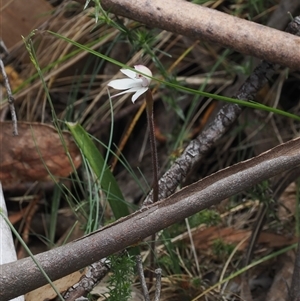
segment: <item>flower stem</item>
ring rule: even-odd
[[[158,201],[158,195],[159,191],[158,182],[158,158],[156,145],[155,132],[153,112],[153,99],[151,91],[148,89],[146,93],[146,107],[148,124],[150,141],[151,152],[153,169],[153,180],[152,191],[153,189],[152,197],[153,195],[152,202],[154,203]],[[151,248],[152,250],[150,257],[150,265],[149,286],[149,290],[153,284],[153,273],[155,261],[155,246],[156,236],[154,233],[152,236]]]
[[[151,91],[148,89],[146,93],[146,107],[148,123],[150,142],[152,160],[153,170],[153,183],[152,187],[153,191],[153,203],[157,202],[158,200],[158,195],[159,191],[158,184],[158,160],[156,144],[155,133],[154,121],[153,112],[153,99]]]

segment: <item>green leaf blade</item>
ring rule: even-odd
[[[116,219],[126,216],[130,214],[129,210],[119,186],[101,154],[91,139],[88,134],[79,124],[75,123],[67,122],[66,125],[67,125],[75,140],[82,153],[89,163],[98,180],[99,180],[102,188],[105,191],[109,204]]]

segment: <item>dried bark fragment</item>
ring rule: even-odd
[[[90,265],[85,275],[81,277],[80,281],[67,290],[64,294],[64,299],[68,301],[72,301],[77,299],[78,298],[83,296],[87,296],[98,283],[106,276],[110,269],[109,265],[105,262],[106,260],[104,259]]]

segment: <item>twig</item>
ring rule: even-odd
[[[14,105],[14,97],[13,97],[9,82],[5,69],[2,59],[0,57],[0,67],[4,83],[7,92],[7,96],[10,109],[13,126],[13,135],[18,135],[17,122],[17,118]]]
[[[110,267],[108,263],[107,265],[106,259],[103,259],[99,261],[90,265],[86,273],[83,277],[81,277],[80,281],[74,285],[65,292],[63,296],[66,301],[73,301],[78,300],[79,297],[83,297],[87,296],[89,292],[91,292],[94,287],[106,276],[110,269]]]
[[[8,50],[3,40],[0,37],[0,59],[2,59],[2,60],[6,58],[9,54]]]
[[[156,277],[155,294],[154,301],[158,301],[160,300],[161,288],[161,278],[162,270],[159,268],[155,270]]]
[[[154,122],[153,109],[153,101],[152,92],[149,90],[147,90],[146,95],[146,107],[148,124],[150,141],[151,152],[153,169],[153,192],[152,194],[153,198],[151,201],[148,199],[149,202],[147,203],[144,202],[143,206],[151,204],[152,202],[154,203],[158,201],[158,193],[159,189],[158,182],[158,158],[156,145],[155,130]]]
[[[144,272],[143,268],[142,259],[140,255],[137,255],[136,258],[137,265],[137,269],[141,285],[143,293],[143,295],[145,299],[145,301],[150,301],[150,298],[149,293],[145,279]]]
[[[138,274],[139,276],[142,289],[144,298],[145,298],[145,301],[150,301],[149,291],[148,290],[144,275],[143,265],[142,263],[142,259],[140,255],[137,255],[136,257]],[[156,277],[155,292],[154,301],[158,301],[160,300],[161,288],[161,276],[162,270],[159,268],[155,270]]]
[[[258,156],[224,169],[184,188],[167,199],[153,204],[146,209],[135,212],[91,234],[73,242],[49,251],[36,255],[35,259],[40,263],[47,274],[53,281],[101,259],[139,242],[150,235],[159,231],[223,200],[285,171],[300,165],[300,138],[297,138],[274,148]],[[0,300],[8,300],[29,291],[48,283],[36,266],[31,258],[25,258],[18,261],[2,265],[0,269]]]
[[[281,30],[283,30],[287,24],[291,21],[291,16],[295,15],[300,8],[300,3],[299,1],[289,0],[280,0],[280,2],[268,21],[267,25],[270,27],[275,28]]]
[[[191,37],[195,40],[206,40],[217,43],[225,47],[233,49],[239,52],[295,69],[300,69],[299,45],[300,41],[298,37],[292,36],[280,31],[249,21],[226,14],[219,11],[191,3],[187,1],[177,0],[141,0],[137,1],[123,0],[101,0],[102,7],[109,12],[129,18],[138,21],[151,27],[162,29],[189,37]]]
[[[153,199],[145,198],[149,201],[143,203],[142,207],[149,205],[158,201],[159,194],[158,177],[158,159],[156,143],[155,132],[154,120],[153,111],[153,99],[152,92],[148,89],[146,93],[146,107],[148,124],[150,141],[151,152],[153,172],[153,185],[152,183],[153,194],[152,192]],[[149,289],[153,282],[153,273],[155,261],[155,250],[156,236],[155,232],[152,236],[151,248],[150,259],[150,266]]]

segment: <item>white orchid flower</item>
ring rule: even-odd
[[[140,96],[148,90],[151,80],[151,79],[133,71],[128,69],[121,69],[120,71],[128,77],[130,78],[128,78],[113,80],[108,83],[108,86],[118,90],[126,90],[119,93],[115,95],[113,95],[113,97],[127,93],[130,93],[135,92],[135,93],[132,97],[132,102],[134,103],[138,98]],[[146,67],[142,65],[137,65],[133,67],[138,71],[150,76],[152,76],[152,72]]]

